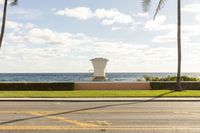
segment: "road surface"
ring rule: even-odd
[[[47,133],[102,133],[134,133],[132,132],[141,133],[200,133],[200,102],[141,102],[4,102],[0,101],[0,133],[24,133],[28,132]]]

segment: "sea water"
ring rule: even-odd
[[[53,81],[60,82],[83,82],[92,81],[92,73],[0,73],[0,81],[3,82],[21,82],[25,81],[30,82],[55,82]],[[108,81],[106,82],[113,81],[133,81],[144,80],[144,76],[154,76],[163,77],[172,76],[176,76],[176,73],[107,73]],[[193,77],[200,77],[200,73],[183,73],[182,75],[192,76]]]

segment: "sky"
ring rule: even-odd
[[[109,72],[176,72],[177,68],[176,20],[176,0],[168,0],[164,8],[159,13],[154,21],[153,17],[158,0],[153,0],[152,5],[149,12],[143,12],[141,0],[19,0],[18,6],[13,7],[9,5],[5,36],[2,47],[0,51],[0,73],[31,73],[83,72],[87,72],[92,69],[92,65],[90,59],[98,57],[103,57],[109,59],[106,71]],[[182,49],[183,53],[182,64],[182,72],[200,72],[200,0],[182,0]],[[2,16],[2,8],[3,0],[0,0],[0,19]]]

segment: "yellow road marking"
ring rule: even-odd
[[[72,124],[77,125],[81,127],[99,127],[99,125],[89,123],[81,122],[79,121],[66,118],[54,116],[49,116],[45,114],[45,115],[41,113],[35,112],[29,112],[28,114],[34,115],[37,116],[43,116],[47,118],[54,119],[52,120],[57,120],[62,122],[66,122]]]
[[[94,127],[90,128],[86,127],[84,128],[74,127],[58,126],[0,126],[0,131],[3,130],[200,130],[200,128],[198,127]]]
[[[97,123],[99,125],[109,126],[113,124],[112,123],[107,121],[98,121],[100,120],[96,121],[95,120],[93,121],[88,121],[91,123]]]

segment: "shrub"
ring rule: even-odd
[[[30,91],[56,91],[73,90],[74,88],[74,83],[60,82],[50,83],[46,82],[48,83],[15,83],[9,82],[5,83],[7,82],[4,82],[0,83],[0,91],[27,91],[25,90]]]
[[[144,76],[145,81],[176,81],[177,77],[175,76],[160,77],[146,76]],[[185,76],[181,76],[181,81],[200,81],[200,78],[194,77]]]
[[[151,81],[150,83],[152,91],[153,90],[174,90],[178,87],[177,86],[176,82],[172,81]],[[200,82],[191,81],[193,82],[187,81],[183,81],[181,84],[183,90],[200,90]]]

